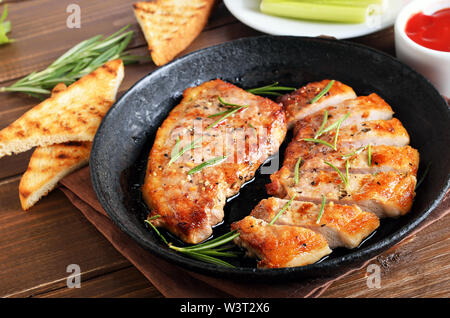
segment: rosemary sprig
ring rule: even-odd
[[[322,200],[320,209],[317,220],[316,219],[316,224],[319,224],[323,214],[326,202],[326,198],[325,195],[322,194]]]
[[[336,129],[337,131],[345,120],[346,119],[350,116],[350,113],[348,113],[342,117],[337,121],[321,131],[321,133],[318,137],[323,134],[333,130]]]
[[[329,147],[334,150],[336,151],[337,150],[336,146],[332,145],[329,143],[325,141],[320,139],[310,138],[305,138],[302,140],[310,142],[319,143]]]
[[[294,199],[296,195],[294,194],[289,201],[288,201],[271,221],[269,224],[269,225],[273,225],[278,218],[288,209]]]
[[[226,156],[219,156],[221,157],[217,157],[204,162],[200,164],[188,171],[188,175],[190,175],[198,172],[204,168],[208,166],[214,165],[225,160],[228,157]]]
[[[221,104],[225,106],[228,106],[233,108],[237,107],[241,107],[241,105],[230,103],[225,101],[219,96],[218,95],[218,99]]]
[[[331,80],[328,85],[317,95],[308,103],[312,104],[316,102],[326,94],[331,88],[334,85],[335,81],[336,80]]]
[[[180,144],[180,139],[178,135],[177,138],[176,143],[173,149],[172,150],[171,155],[171,159],[175,157],[176,156],[180,153],[180,148],[179,150]],[[169,160],[169,166],[171,162]]]
[[[224,247],[216,249],[212,247],[223,245],[231,241],[236,237],[239,236],[239,233],[233,232],[226,233],[226,234],[213,240],[203,243],[188,247],[178,247],[167,241],[166,239],[157,229],[150,221],[161,217],[160,215],[156,215],[144,221],[150,225],[155,232],[162,240],[168,247],[189,257],[203,261],[209,263],[229,267],[235,267],[227,262],[215,257],[236,257],[240,255],[239,253],[225,250],[229,249],[228,245],[224,250]]]
[[[230,116],[244,108],[248,108],[248,106],[246,105],[239,105],[228,103],[223,101],[219,95],[218,99],[220,103],[226,106],[230,106],[232,107],[228,110],[215,114],[209,115],[208,118],[216,117],[219,116],[223,116],[208,126],[206,129],[209,129],[215,126]]]
[[[328,112],[329,111],[325,110],[324,115],[324,117],[321,125],[319,129],[314,137],[314,139],[316,139],[322,135],[323,134],[323,130],[328,120]]]
[[[178,247],[167,241],[166,239],[151,222],[153,220],[162,217],[159,215],[155,215],[144,221],[150,225],[155,232],[169,248],[185,255],[189,257],[203,261],[207,263],[229,267],[234,267],[233,265],[216,257],[224,257],[226,258],[237,257],[242,254],[238,252],[228,251],[236,246],[228,244],[241,234],[235,230],[228,232],[214,239],[212,239],[203,243],[185,247]],[[295,197],[295,194],[282,208],[268,225],[273,225],[277,218],[288,209]]]
[[[339,169],[335,166],[329,162],[328,161],[324,161],[324,163],[328,165],[334,169],[338,174],[341,179],[346,186],[348,186],[348,181],[347,179]]]
[[[334,141],[334,148],[337,149],[337,144],[338,138],[340,127],[345,119],[347,119],[350,115],[350,113],[348,113],[342,117],[337,123],[336,131]]]
[[[283,95],[278,91],[294,91],[295,89],[296,88],[282,86],[278,86],[279,82],[275,82],[272,84],[261,87],[256,88],[248,89],[246,91],[256,95],[266,95],[279,96]]]
[[[354,156],[359,154],[367,148],[367,146],[362,146],[364,147],[361,147],[352,152],[346,154],[341,157],[344,160],[346,160]]]
[[[340,128],[342,124],[350,115],[350,112],[345,115],[340,119],[326,128],[324,128],[328,120],[328,111],[325,111],[324,116],[324,118],[320,127],[314,138],[307,138],[303,139],[303,140],[311,142],[320,143],[329,147],[336,151],[337,151],[337,144],[339,132]],[[336,129],[333,145],[323,140],[317,138],[326,133],[330,131],[334,129]]]
[[[294,184],[297,185],[299,181],[299,167],[302,160],[302,159],[303,158],[299,157],[295,165],[294,172]]]
[[[110,60],[121,58],[125,64],[136,62],[143,57],[134,56],[123,52],[131,40],[133,35],[133,31],[127,31],[128,25],[108,37],[104,38],[100,35],[88,39],[81,42],[70,49],[57,59],[49,66],[45,69],[41,71],[32,73],[8,87],[1,87],[0,92],[23,92],[34,97],[43,98],[51,94],[52,88],[57,84],[62,82],[68,86],[80,78],[90,73]]]
[[[14,42],[14,40],[9,38],[8,39],[7,33],[11,32],[11,25],[10,21],[5,21],[7,17],[8,13],[8,6],[9,5],[5,4],[4,9],[0,18],[0,45],[9,43]]]
[[[189,144],[180,150],[178,152],[179,146],[179,138],[178,138],[173,150],[172,149],[172,154],[171,159],[168,164],[169,165],[170,165],[178,159],[186,152],[199,147],[196,144],[203,139],[200,137],[194,140]]]
[[[367,148],[368,150],[368,166],[370,167],[372,164],[372,157],[371,144],[368,144]]]
[[[168,245],[169,244],[167,240],[165,238],[159,231],[150,221],[161,217],[160,215],[156,215],[151,217],[150,218],[145,220],[146,223],[149,224],[156,233],[163,241],[164,243]]]

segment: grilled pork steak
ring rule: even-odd
[[[304,118],[295,123],[294,134],[295,135],[305,127],[312,128],[315,133],[316,133],[322,124],[325,116],[326,111],[328,115],[326,125],[331,125],[345,117],[348,113],[348,117],[342,122],[341,127],[353,125],[366,121],[381,120],[387,120],[391,119],[394,113],[392,109],[381,97],[376,94],[371,94],[368,96],[362,96],[352,99],[348,99],[338,104],[327,107]]]
[[[282,168],[271,176],[271,183],[267,185],[267,192],[274,196],[261,201],[248,217],[232,226],[241,234],[235,241],[261,260],[260,264],[274,263],[278,266],[301,266],[311,262],[283,260],[297,260],[300,243],[293,238],[295,229],[309,229],[324,236],[330,248],[342,246],[349,248],[356,247],[379,226],[379,217],[397,217],[410,211],[415,194],[416,178],[419,161],[419,153],[409,145],[409,135],[399,120],[393,117],[393,110],[378,94],[356,97],[351,88],[337,81],[331,87],[321,98],[313,99],[331,82],[327,80],[309,84],[294,92],[279,98],[285,108],[289,127],[294,127],[294,137],[286,149]],[[315,243],[316,239],[310,236],[301,244]],[[287,244],[279,244],[283,239]],[[280,238],[282,230],[286,233]],[[284,226],[283,230],[275,226]],[[313,254],[321,254],[313,250]],[[274,219],[274,225],[269,224]]]
[[[236,244],[247,249],[248,255],[259,258],[258,267],[265,268],[273,268],[303,266],[317,262],[323,257],[331,253],[331,251],[324,236],[311,230],[300,227],[281,225],[270,225],[263,220],[255,218],[251,216],[247,216],[243,220],[233,223],[231,227],[232,230],[236,230],[241,234],[235,240]]]
[[[187,243],[198,243],[208,238],[212,233],[212,227],[223,220],[223,209],[227,198],[236,194],[244,182],[252,178],[260,165],[277,151],[286,134],[286,125],[285,116],[281,106],[271,100],[251,94],[231,84],[218,80],[213,80],[185,90],[182,101],[170,113],[157,132],[154,144],[150,153],[144,185],[142,189],[144,199],[150,210],[149,218],[161,216],[150,221],[156,226],[163,227]]]
[[[336,80],[328,92],[318,101],[314,103],[310,103],[321,91],[325,89],[330,82],[330,80],[322,80],[324,81],[310,83],[303,87],[302,87],[291,93],[281,96],[278,101],[282,103],[285,107],[288,126],[290,128],[294,126],[296,122],[312,114],[330,106],[336,105],[348,99],[352,99],[356,98],[356,95],[352,88]]]

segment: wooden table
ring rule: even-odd
[[[53,191],[28,212],[21,211],[18,196],[18,186],[21,175],[26,169],[31,152],[0,159],[0,296],[7,297],[161,297],[160,293],[98,232],[66,198],[60,190]],[[13,26],[12,38],[17,39],[15,44],[0,47],[0,86],[7,85],[32,71],[43,68],[68,49],[82,40],[98,34],[109,34],[128,24],[136,31],[135,38],[130,45],[134,54],[148,55],[145,41],[139,30],[132,11],[132,0],[89,0],[75,1],[81,6],[81,29],[67,29],[66,24],[66,7],[72,0],[9,1],[9,19]],[[383,253],[378,259],[382,272],[381,289],[369,289],[366,284],[366,269],[361,270],[333,284],[322,297],[448,297],[450,293],[450,244],[448,232],[450,217],[446,217],[405,242]],[[219,3],[205,29],[185,53],[233,39],[260,34],[239,22],[231,16],[223,4]],[[36,104],[36,100],[18,94],[1,94],[0,99],[0,128],[5,127],[27,110]],[[393,54],[393,30],[389,29],[373,35],[353,40]],[[156,68],[151,62],[143,65],[127,66],[125,78],[121,88],[122,93],[139,79]],[[70,264],[79,264],[82,274],[82,288],[66,288],[67,273],[65,268]]]

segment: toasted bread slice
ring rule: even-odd
[[[77,169],[87,164],[89,159],[92,142],[69,142],[68,143],[36,148],[30,160],[28,168],[22,178],[19,185],[19,195],[22,208],[26,210],[33,206],[39,199],[47,194],[57,185],[58,181]]]
[[[123,64],[121,60],[113,60],[80,79],[65,89],[56,91],[52,96],[27,112],[9,126],[0,131],[0,157],[26,151],[35,146],[44,146],[72,141],[92,141],[96,131],[103,117],[115,100],[117,92],[124,75]]]
[[[188,1],[180,0],[154,0],[139,2],[134,4],[134,10],[137,20],[140,25],[146,39],[154,63],[159,66],[167,63],[187,47],[201,32],[207,22],[215,0],[192,0]]]
[[[33,206],[40,198],[49,193],[56,185],[58,181],[75,170],[87,164],[90,152],[91,142],[70,142],[65,144],[58,144],[45,147],[37,147],[30,159],[30,162],[27,170],[23,176],[19,185],[19,196],[23,210],[26,210]],[[64,83],[59,83],[51,90],[53,95],[68,88]]]

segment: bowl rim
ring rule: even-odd
[[[421,53],[430,55],[441,58],[448,58],[450,61],[450,52],[441,51],[428,48],[421,45],[412,40],[406,33],[406,25],[411,17],[415,14],[425,10],[435,4],[442,2],[446,9],[446,5],[450,8],[450,0],[429,0],[425,1],[421,0],[414,0],[406,5],[400,12],[397,17],[394,26],[395,34],[401,37],[405,44],[418,50],[422,52]],[[398,45],[398,41],[396,41],[396,45]]]
[[[92,184],[99,201],[113,222],[124,232],[131,237],[141,246],[151,253],[186,269],[194,272],[211,275],[223,275],[221,277],[245,279],[262,278],[270,280],[275,279],[292,278],[291,274],[301,276],[313,269],[318,269],[322,268],[335,271],[342,267],[368,261],[375,256],[396,244],[427,218],[432,211],[439,205],[450,187],[450,170],[447,174],[446,183],[435,199],[423,211],[417,218],[398,229],[393,233],[371,245],[352,251],[345,255],[326,260],[326,262],[318,262],[304,266],[298,267],[266,269],[241,267],[229,268],[214,265],[187,258],[170,250],[163,249],[159,244],[150,240],[147,245],[143,239],[131,231],[110,211],[115,209],[102,194],[102,186],[99,175],[95,168],[94,158],[99,146],[103,128],[106,124],[108,116],[117,111],[119,105],[131,94],[148,80],[164,71],[164,68],[173,67],[205,52],[217,50],[225,46],[234,45],[240,42],[285,39],[291,41],[327,42],[334,45],[369,51],[381,55],[406,68],[417,76],[436,93],[445,105],[446,102],[433,85],[422,75],[390,55],[367,46],[349,41],[322,38],[287,36],[259,35],[261,36],[247,37],[221,43],[192,52],[154,70],[133,84],[111,107],[103,119],[98,129],[93,142],[91,156],[89,160],[89,165]],[[450,108],[447,108],[447,114],[450,119]]]

